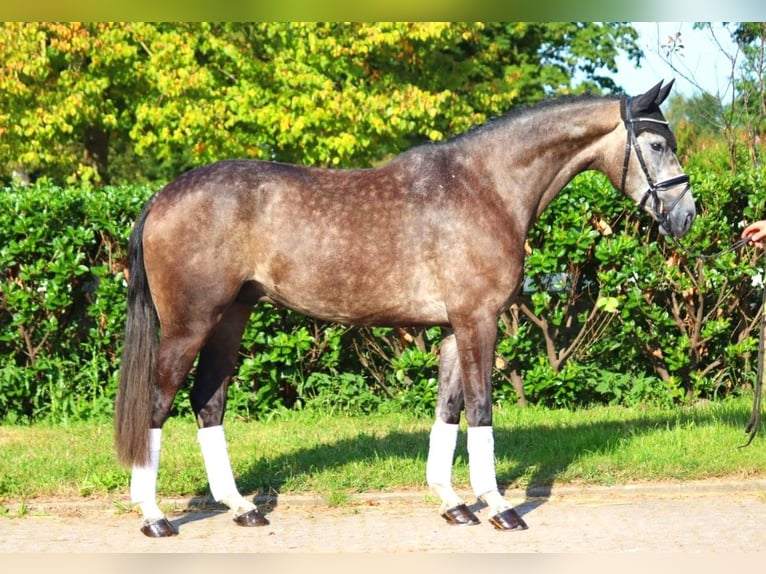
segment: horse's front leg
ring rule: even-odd
[[[232,510],[235,523],[242,526],[262,526],[270,523],[261,513],[254,503],[244,498],[237,489],[229,457],[223,425],[229,382],[236,367],[237,350],[252,307],[235,303],[227,311],[219,324],[215,328],[201,352],[194,386],[190,395],[193,410],[196,416],[198,425],[198,438],[212,495],[215,500],[224,504]]]
[[[440,515],[452,525],[474,525],[479,523],[478,519],[452,488],[452,470],[461,414],[463,407],[463,391],[457,352],[457,347],[454,334],[449,334],[443,339],[440,350],[439,379],[436,412],[436,420],[431,428],[426,473],[428,485],[441,499]]]
[[[467,444],[471,488],[477,497],[488,505],[491,517],[490,521],[498,530],[518,530],[527,528],[525,522],[513,509],[511,504],[499,492],[496,479],[492,417],[491,377],[497,333],[497,316],[486,314],[475,314],[465,321],[454,326],[460,367],[462,375],[466,417],[468,425]]]

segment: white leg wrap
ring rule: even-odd
[[[198,437],[212,495],[215,500],[224,503],[238,514],[254,509],[255,505],[242,497],[237,489],[231,466],[223,427],[221,425],[198,429]]]
[[[156,502],[156,488],[161,446],[162,429],[150,429],[150,466],[133,466],[130,487],[131,500],[134,504],[139,505],[145,520],[156,520],[165,517]]]
[[[460,497],[456,494],[451,485],[452,469],[459,428],[459,424],[449,424],[437,419],[431,428],[426,473],[427,482],[441,499],[443,508],[450,508],[463,503]]]
[[[486,502],[490,509],[490,514],[494,515],[512,506],[499,493],[496,480],[494,450],[494,443],[493,430],[491,426],[469,427],[467,445],[469,456],[469,466],[471,486],[476,496]]]
[[[472,488],[478,498],[486,493],[497,489],[495,473],[494,446],[493,430],[491,426],[469,427],[467,433],[467,448],[469,456],[469,462],[470,480]]]
[[[209,482],[210,489],[214,499],[218,501],[238,493],[231,468],[223,427],[221,425],[198,429],[198,438]]]

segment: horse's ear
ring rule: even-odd
[[[631,111],[634,113],[638,113],[649,110],[656,102],[659,95],[662,84],[662,80],[646,92],[632,98],[631,101]]]
[[[655,102],[658,106],[663,103],[668,96],[675,80],[671,78],[671,81],[663,87],[659,92],[655,100]]]

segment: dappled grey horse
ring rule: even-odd
[[[169,183],[147,203],[136,223],[129,242],[128,312],[116,409],[116,446],[120,461],[132,467],[131,496],[144,515],[142,532],[154,538],[178,533],[155,503],[162,429],[177,393],[200,355],[190,398],[198,423],[198,436],[213,498],[231,508],[235,523],[251,527],[269,523],[254,504],[237,492],[222,425],[228,386],[235,370],[242,335],[254,304],[269,302],[322,320],[357,325],[443,327],[436,418],[431,431],[426,473],[428,483],[441,499],[440,514],[451,524],[477,524],[479,520],[452,488],[451,474],[461,412],[465,411],[471,488],[489,508],[490,523],[500,530],[525,529],[526,524],[500,492],[496,483],[492,421],[491,377],[499,316],[513,301],[522,283],[525,237],[541,213],[576,173],[597,169],[658,222],[662,233],[681,238],[695,219],[695,203],[675,153],[675,140],[659,108],[673,82],[634,97],[568,96],[517,110],[445,142],[420,145],[373,169],[336,170],[245,160],[222,161],[192,170]]]

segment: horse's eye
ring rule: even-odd
[[[662,151],[663,147],[664,146],[660,143],[656,142],[652,143],[651,142],[650,146],[652,150],[658,152]]]

